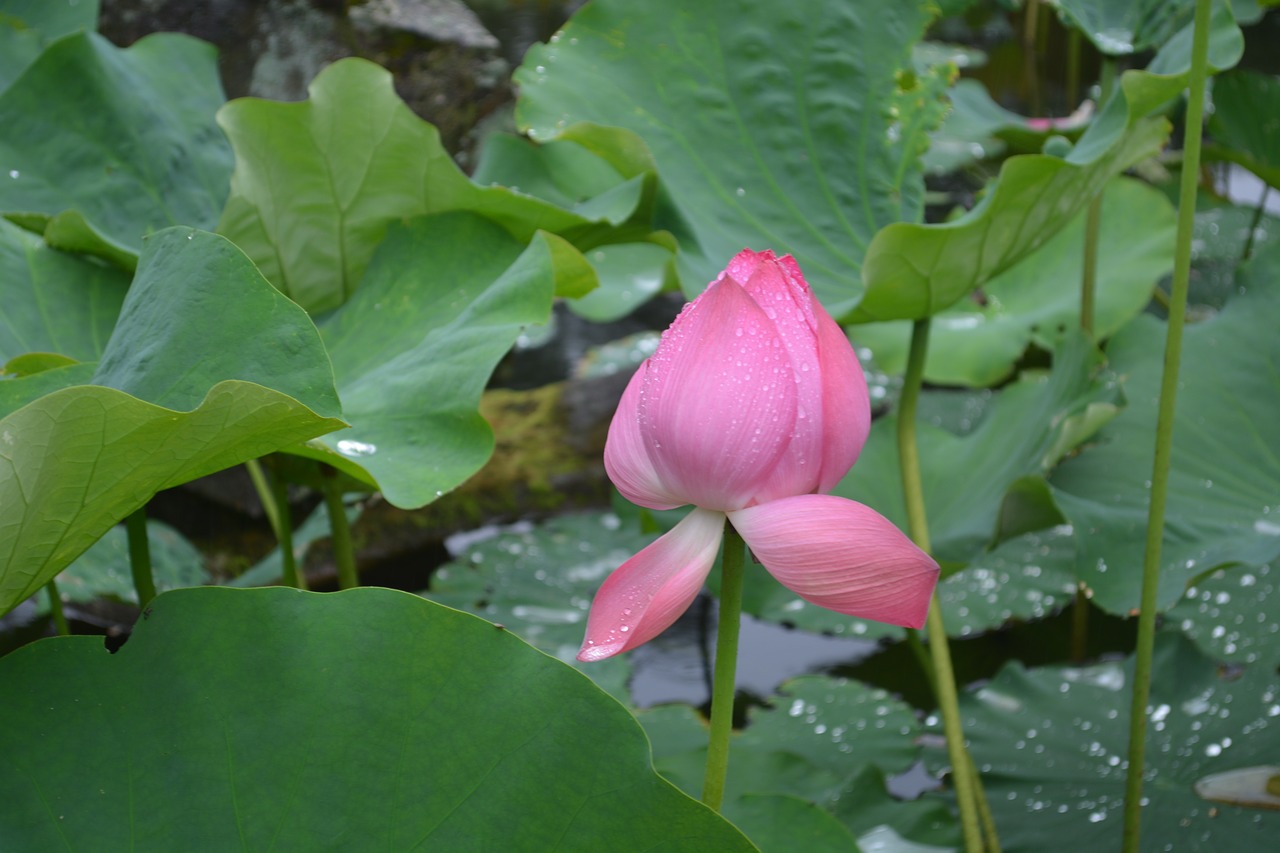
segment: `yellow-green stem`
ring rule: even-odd
[[[350,529],[336,471],[328,466],[322,466],[321,479],[322,488],[331,528],[331,541],[338,579],[339,588],[343,590],[356,588],[359,584]]]
[[[1211,0],[1196,0],[1190,83],[1186,110],[1185,135],[1174,268],[1157,423],[1146,540],[1130,722],[1129,743],[1123,831],[1124,853],[1137,853],[1140,845],[1140,824],[1150,683],[1156,621],[1156,603],[1176,404],[1176,397],[1190,267],[1191,247],[1200,159]]]
[[[279,540],[280,532],[280,520],[277,508],[272,496],[272,491],[261,463],[258,459],[250,459],[244,463],[266,517],[275,535]]]
[[[726,519],[722,565],[709,740],[706,771],[701,802],[719,812],[723,800],[734,711],[735,687],[743,590],[744,562],[744,542]]]
[[[60,594],[55,580],[51,580],[45,585],[52,619],[58,635],[67,636],[71,635],[70,627],[65,615]]]
[[[934,688],[943,722],[966,853],[980,853],[984,850],[977,795],[980,783],[966,749],[959,711],[956,682],[938,596],[935,591],[932,599],[926,625],[932,662]],[[899,401],[897,436],[904,495],[911,539],[924,551],[931,551],[916,438],[916,411],[928,346],[929,322],[927,318],[914,322],[904,384]]]
[[[280,547],[282,566],[282,584],[299,589],[306,589],[305,580],[299,575],[293,550],[291,513],[288,505],[287,484],[274,466],[269,479],[259,459],[250,459],[245,464],[261,505]]]
[[[140,607],[145,608],[156,595],[149,549],[145,506],[126,517],[125,521],[132,577]]]

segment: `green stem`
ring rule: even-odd
[[[744,577],[744,542],[726,519],[722,569],[708,753],[702,798],[702,803],[719,812],[723,799],[734,713],[735,683]]]
[[[1072,609],[1072,623],[1070,657],[1073,662],[1081,663],[1087,658],[1089,610],[1089,594],[1088,587],[1080,581],[1077,585],[1074,605]]]
[[[156,595],[149,550],[145,506],[130,514],[125,520],[132,577],[140,607],[145,608]]]
[[[358,587],[359,583],[350,529],[336,471],[328,466],[322,466],[321,475],[322,489],[330,521],[332,545],[340,589],[352,589]]]
[[[278,470],[274,470],[271,481],[272,489],[271,497],[276,508],[280,527],[275,531],[281,552],[282,566],[282,584],[302,590],[308,589],[305,577],[298,569],[294,551],[292,518],[288,498],[288,484]]]
[[[905,634],[908,647],[916,658],[930,685],[931,691],[936,697],[936,675],[933,668],[933,664],[927,648],[920,636],[920,632],[913,628],[904,628]]]
[[[1256,233],[1264,213],[1267,199],[1271,188],[1269,184],[1264,184],[1262,195],[1252,218],[1243,251],[1241,263],[1248,261],[1251,257]]]
[[[1094,335],[1095,301],[1098,251],[1099,244],[1103,193],[1099,192],[1091,201],[1086,214],[1081,292],[1080,327],[1091,339]],[[1100,82],[1099,109],[1112,95],[1116,73],[1116,60],[1104,55],[1101,67]]]
[[[1157,423],[1144,560],[1131,711],[1122,849],[1127,853],[1138,852],[1140,840],[1140,811],[1144,777],[1147,716],[1157,611],[1157,592],[1171,456],[1177,388],[1190,267],[1191,247],[1200,159],[1211,0],[1197,0],[1196,4],[1190,82],[1186,110],[1184,155],[1181,179],[1175,261]]]
[[[968,853],[980,853],[984,850],[977,795],[980,784],[966,749],[959,711],[957,687],[939,600],[935,590],[931,603],[926,625],[932,662],[934,687],[943,721],[965,848]],[[897,434],[902,480],[911,539],[924,551],[930,551],[930,544],[916,436],[916,411],[927,353],[930,322],[927,318],[914,322],[905,378],[899,402]]]
[[[273,493],[259,459],[249,459],[244,464],[264,512],[278,540],[280,535],[280,519],[276,502],[273,499]]]
[[[72,633],[65,615],[61,598],[55,580],[50,580],[46,585],[46,590],[52,617],[58,636],[68,636]]]
[[[1066,76],[1065,82],[1068,111],[1074,110],[1080,103],[1079,94],[1080,67],[1082,38],[1080,30],[1073,27],[1068,30]]]
[[[293,550],[292,531],[292,520],[288,502],[287,484],[274,467],[269,479],[259,460],[251,458],[245,464],[261,505],[276,538],[281,552],[282,570],[282,585],[300,589],[306,589],[305,579],[299,575]]]

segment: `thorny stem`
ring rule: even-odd
[[[743,591],[744,565],[744,542],[726,519],[720,592],[708,753],[702,798],[702,803],[719,812],[723,800],[733,722],[736,672]]]
[[[944,728],[965,845],[967,853],[982,853],[984,849],[978,806],[980,782],[966,749],[959,711],[956,683],[946,631],[936,590],[931,602],[926,626],[933,665],[934,687]],[[904,384],[899,402],[897,433],[900,463],[910,536],[917,546],[928,553],[930,545],[916,437],[916,411],[927,353],[930,322],[927,318],[914,322]]]
[[[1179,367],[1189,279],[1192,236],[1201,148],[1210,9],[1210,0],[1196,0],[1189,92],[1187,100],[1183,165],[1181,179],[1175,259],[1157,423],[1144,561],[1131,710],[1123,834],[1124,853],[1137,853],[1140,842],[1140,814],[1144,776],[1147,717],[1156,621],[1156,602],[1172,446]]]

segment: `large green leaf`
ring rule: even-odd
[[[188,228],[174,228],[150,237],[111,338],[99,361],[93,384],[116,388],[148,402],[184,411],[198,406],[214,383],[233,379],[262,385],[293,397],[324,417],[338,417],[341,411],[325,349],[313,324],[303,311],[269,287],[248,258],[224,237]]]
[[[613,225],[621,225],[637,211],[644,190],[645,175],[637,175],[628,179],[602,157],[575,141],[553,140],[541,145],[511,134],[495,133],[485,138],[472,179],[479,185],[504,186],[533,196],[592,220],[603,220]]]
[[[101,254],[129,267],[135,262],[144,235],[173,224],[212,228],[224,204],[232,162],[231,149],[212,119],[224,100],[212,46],[178,34],[149,35],[125,50],[117,48],[95,33],[80,33],[53,42],[15,84],[0,94],[0,161],[8,174],[0,174],[0,213],[20,217],[25,224],[41,226],[51,246]]]
[[[12,358],[30,352],[57,353],[79,361],[97,361],[114,325],[129,284],[129,277],[119,270],[94,261],[49,248],[39,237],[0,218],[0,280],[4,280],[4,302],[0,317],[0,365]]]
[[[1160,47],[1181,29],[1191,23],[1194,12],[1194,0],[1059,0],[1056,4],[1063,22],[1084,33],[1099,51],[1110,56],[1123,56]]]
[[[1079,289],[1085,216],[1083,212],[1035,252],[983,285],[981,301],[964,300],[933,316],[924,378],[932,383],[991,386],[1010,374],[1030,342],[1050,351],[1063,339],[1066,330],[1079,327]],[[1103,197],[1095,307],[1095,335],[1107,338],[1146,307],[1157,282],[1172,270],[1175,211],[1163,193],[1139,181],[1120,179],[1110,184]],[[892,373],[904,373],[910,336],[910,322],[867,324],[853,331],[858,344],[872,348],[877,365]]]
[[[493,432],[478,411],[479,399],[494,367],[526,326],[547,321],[552,304],[556,271],[552,247],[540,236],[527,246],[491,221],[471,213],[455,212],[422,217],[391,227],[354,298],[320,322],[350,431],[316,440],[298,452],[313,455],[380,489],[389,502],[404,509],[425,505],[472,476],[493,452]]]
[[[1210,118],[1209,128],[1216,144],[1211,146],[1210,153],[1238,163],[1251,171],[1272,187],[1280,189],[1280,76],[1238,69],[1222,75],[1214,80],[1213,93],[1214,111]]]
[[[922,180],[918,157],[941,110],[937,97],[944,79],[910,73],[911,49],[929,20],[923,6],[912,3],[736,2],[690,4],[669,0],[638,5],[624,0],[600,0],[583,7],[549,44],[531,47],[515,78],[521,89],[516,121],[538,139],[549,139],[581,120],[626,128],[641,136],[651,149],[669,202],[659,221],[681,240],[680,273],[687,292],[698,293],[743,246],[794,253],[825,306],[837,316],[849,312],[860,294],[858,272],[867,243],[881,226],[922,214]]]
[[[157,598],[124,647],[112,656],[97,637],[59,638],[27,646],[0,660],[6,699],[0,711],[0,794],[5,801],[0,830],[8,846],[26,850],[392,850],[617,851],[747,851],[753,848],[733,826],[662,781],[653,771],[645,738],[633,718],[586,679],[481,620],[400,592],[372,588],[326,595],[284,589],[240,590],[208,588],[170,592]]]
[[[1125,768],[1132,675],[1132,660],[1078,668],[1050,668],[1028,671],[1014,662],[989,683],[962,699],[966,735],[997,824],[1003,849],[1012,853],[1114,849],[1120,826],[1125,784]],[[1280,828],[1280,813],[1208,802],[1196,795],[1194,785],[1208,774],[1273,762],[1280,749],[1280,685],[1273,666],[1252,666],[1241,676],[1223,671],[1180,635],[1162,634],[1158,639],[1148,715],[1147,771],[1142,814],[1142,851],[1272,851]]]
[[[310,99],[296,104],[248,98],[234,100],[218,112],[218,120],[235,147],[236,161],[229,199],[217,229],[242,247],[272,283],[313,314],[336,308],[352,296],[389,225],[400,219],[449,210],[479,210],[526,242],[537,229],[561,231],[590,224],[593,220],[538,199],[500,187],[480,188],[462,173],[441,145],[437,129],[417,117],[396,94],[388,71],[361,59],[345,59],[325,68],[309,86]]]
[[[76,2],[50,2],[46,0],[4,0],[0,5],[0,93],[9,86],[39,55],[51,41],[79,30],[96,30],[99,10],[99,0],[84,0]]]
[[[1216,317],[1187,327],[1183,344],[1158,600],[1161,609],[1172,605],[1196,577],[1228,562],[1265,563],[1280,554],[1280,474],[1280,343],[1274,320],[1280,310],[1280,247],[1270,245],[1236,280],[1242,290]],[[1099,434],[1097,445],[1061,466],[1053,478],[1055,500],[1075,527],[1080,544],[1077,571],[1094,592],[1094,602],[1113,612],[1126,613],[1139,604],[1156,417],[1166,326],[1152,317],[1141,317],[1114,338],[1108,350],[1113,369],[1126,376],[1127,409]]]
[[[336,394],[320,337],[303,311],[273,289],[235,247],[216,235],[175,227],[149,238],[119,320],[91,384],[65,387],[37,398],[0,419],[0,503],[6,510],[0,529],[0,613],[8,610],[54,576],[119,521],[143,505],[156,492],[341,427]],[[60,371],[51,370],[20,381],[31,381]]]
[[[1147,71],[1125,71],[1116,93],[1065,158],[1042,155],[1023,155],[1008,159],[982,201],[965,216],[945,223],[925,225],[898,223],[879,231],[867,252],[862,274],[867,290],[853,318],[859,322],[924,319],[944,310],[1042,246],[1102,190],[1112,176],[1159,151],[1169,129],[1165,120],[1147,116],[1183,90],[1189,77],[1189,55],[1179,37],[1155,57]],[[1244,40],[1228,9],[1219,8],[1211,34],[1209,63],[1215,70],[1230,68],[1240,59]]]

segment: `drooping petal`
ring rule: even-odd
[[[818,319],[818,359],[821,366],[823,388],[822,451],[821,469],[816,490],[822,493],[830,491],[848,472],[856,460],[868,437],[871,421],[868,389],[862,368],[845,333],[823,310]]]
[[[604,465],[610,479],[626,499],[638,505],[660,510],[670,509],[688,502],[666,490],[653,464],[640,433],[638,405],[647,367],[646,361],[640,367],[630,381],[622,397],[610,426],[604,452]]]
[[[827,495],[806,495],[786,498],[730,513],[729,518],[758,560],[784,585],[808,601],[836,612],[917,629],[923,625],[939,572],[939,566],[884,517],[868,507],[846,499]]]
[[[745,507],[767,479],[793,436],[796,417],[796,387],[790,376],[790,359],[774,324],[740,285],[724,276],[685,309],[664,335],[656,353],[650,358],[638,399],[640,434],[665,492],[706,509],[727,510]]]
[[[590,610],[585,638],[577,659],[584,661],[600,660],[641,645],[659,634],[676,621],[697,596],[714,562],[723,533],[725,516],[721,513],[696,508],[674,528],[631,558],[608,577],[597,593]]]

